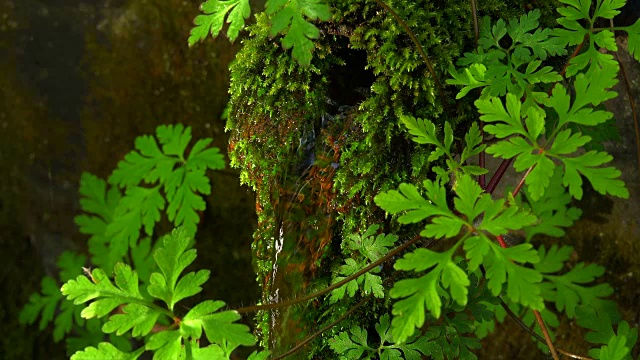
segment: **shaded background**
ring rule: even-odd
[[[157,125],[179,123],[191,126],[194,139],[212,137],[214,145],[226,152],[227,136],[220,116],[227,101],[228,65],[238,47],[223,37],[189,49],[187,39],[193,19],[199,12],[200,1],[168,0],[102,0],[88,1],[66,0],[0,0],[0,175],[0,277],[2,297],[0,320],[3,324],[0,349],[0,359],[48,359],[65,358],[64,341],[54,345],[50,331],[38,333],[37,324],[24,328],[17,323],[17,314],[30,294],[38,290],[43,275],[57,277],[56,258],[64,249],[86,251],[86,237],[79,233],[72,218],[80,213],[78,185],[83,170],[106,178],[133,145],[136,136],[154,133]],[[253,193],[241,186],[236,170],[210,172],[213,189],[199,227],[197,243],[198,258],[194,268],[208,268],[213,272],[204,289],[208,297],[223,300],[232,308],[254,302],[260,295],[251,264],[251,236],[256,223]]]
[[[55,260],[64,249],[86,251],[86,237],[78,233],[72,218],[79,213],[78,183],[82,170],[105,178],[132,147],[135,137],[152,133],[159,124],[183,123],[192,127],[194,138],[212,137],[216,146],[226,151],[227,136],[220,116],[227,100],[228,76],[227,66],[237,48],[223,37],[188,49],[186,39],[201,0],[165,0],[0,0],[0,250],[0,290],[2,294],[0,359],[65,359],[64,343],[54,344],[50,331],[38,332],[37,325],[23,327],[17,323],[17,314],[32,292],[37,291],[43,275],[57,276]],[[583,219],[570,231],[564,242],[576,247],[576,261],[594,261],[607,267],[606,279],[616,290],[614,297],[621,305],[624,316],[635,327],[640,320],[639,244],[640,236],[640,191],[633,123],[625,89],[619,85],[620,98],[609,103],[623,135],[620,142],[606,144],[631,192],[630,201],[620,201],[586,191],[584,200],[578,204],[584,211]],[[198,232],[198,267],[211,268],[212,274],[203,291],[207,296],[226,301],[232,308],[252,302],[260,296],[251,265],[250,243],[255,221],[253,193],[239,185],[237,172],[228,170],[212,173],[212,192]],[[536,345],[507,320],[507,324],[486,342],[480,359],[529,359],[537,354]],[[622,60],[626,67],[636,99],[640,96],[639,66],[623,53]],[[562,324],[569,348],[583,355],[583,344],[575,341],[575,326],[569,322]],[[625,15],[631,22],[637,18],[638,4],[635,0]]]

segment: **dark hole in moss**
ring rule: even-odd
[[[367,53],[363,50],[356,50],[349,48],[349,41],[347,37],[338,37],[334,46],[335,51],[334,54],[345,62],[344,66],[339,66],[333,67],[329,77],[329,83],[328,94],[332,101],[339,106],[354,106],[358,104],[366,98],[375,79],[375,75],[370,71],[365,69],[367,62]]]

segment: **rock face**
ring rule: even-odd
[[[474,120],[470,102],[454,102],[455,93],[448,89],[440,90],[409,37],[393,17],[374,2],[348,1],[330,1],[334,14],[334,22],[316,24],[321,32],[310,68],[302,69],[268,35],[268,19],[261,15],[250,29],[250,35],[231,66],[230,115],[227,126],[231,133],[229,146],[231,163],[242,170],[241,178],[256,190],[256,207],[259,218],[258,228],[254,236],[254,265],[262,286],[264,303],[286,300],[325,286],[330,282],[330,268],[337,266],[342,238],[375,223],[385,223],[384,215],[373,203],[373,197],[381,190],[395,188],[401,181],[420,181],[430,175],[425,163],[428,153],[409,142],[398,125],[397,115],[407,114],[442,122],[445,117],[457,124]],[[447,69],[455,59],[474,47],[473,24],[468,1],[399,1],[388,2],[415,32],[431,62],[440,81],[447,78]],[[281,310],[262,314],[260,329],[276,355],[285,352],[316,328],[315,320],[329,305],[319,300],[299,306],[297,310]],[[479,15],[507,18],[526,12],[528,1],[489,1],[480,3]],[[542,23],[551,25],[552,1],[538,1],[543,14]],[[330,352],[317,355],[316,342],[294,357],[335,356]],[[417,230],[410,227],[401,229],[386,227],[384,232],[397,231],[401,237]],[[372,310],[363,310],[357,315],[364,319],[381,315]],[[463,116],[453,118],[446,113],[451,108]]]

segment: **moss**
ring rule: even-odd
[[[279,45],[277,39],[268,38],[268,17],[260,13],[231,68],[230,115],[227,128],[231,133],[230,145],[232,165],[241,168],[242,181],[252,186],[257,192],[258,229],[254,234],[254,268],[263,287],[263,302],[272,302],[275,290],[283,290],[278,277],[284,267],[303,263],[299,269],[304,275],[302,280],[284,279],[290,283],[303,282],[301,287],[289,286],[279,296],[292,297],[302,288],[308,291],[329,281],[330,269],[342,261],[339,253],[342,235],[358,231],[373,223],[389,223],[382,212],[374,206],[373,198],[378,192],[392,188],[404,181],[418,181],[431,176],[427,150],[417,148],[407,138],[397,119],[402,113],[430,119],[441,125],[446,120],[455,125],[473,120],[470,102],[454,102],[456,88],[444,88],[441,93],[414,44],[398,22],[374,2],[332,0],[333,22],[316,24],[321,32],[310,68],[300,68]],[[468,0],[434,1],[393,0],[387,2],[414,32],[434,66],[440,84],[448,77],[447,68],[460,56],[474,47],[473,24]],[[523,14],[528,1],[480,1],[479,16],[508,17]],[[319,303],[307,308],[305,317],[311,321],[330,308],[326,304]],[[264,344],[269,344],[270,325],[266,321],[284,321],[261,313]],[[409,236],[417,229],[409,227],[400,229],[387,225],[384,231]],[[318,341],[304,351],[309,354],[328,350]],[[377,317],[377,310],[367,310],[359,318]],[[287,344],[280,344],[275,353],[285,348]],[[277,241],[284,244],[284,250],[276,246]]]

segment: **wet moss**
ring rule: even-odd
[[[441,125],[446,119],[455,125],[471,121],[470,102],[454,102],[455,89],[445,88],[440,91],[411,40],[394,18],[373,2],[351,1],[328,1],[333,9],[333,22],[316,24],[321,31],[310,68],[300,68],[279,45],[277,39],[268,38],[268,17],[260,13],[231,68],[230,115],[227,127],[231,133],[229,149],[232,165],[241,169],[241,179],[256,191],[259,221],[253,244],[254,266],[263,289],[263,302],[273,302],[276,291],[280,299],[296,296],[291,286],[282,287],[279,276],[285,267],[301,260],[282,261],[306,250],[308,256],[301,281],[290,275],[288,283],[304,282],[307,290],[329,283],[330,269],[341,261],[334,251],[339,250],[342,237],[374,223],[386,224],[384,231],[407,236],[417,229],[394,226],[373,204],[373,198],[378,192],[393,188],[403,181],[418,182],[432,175],[427,162],[428,152],[409,142],[397,119],[400,114],[407,114],[430,119]],[[455,59],[474,47],[471,12],[468,1],[435,2],[398,0],[388,2],[415,32],[434,66],[436,76],[441,80],[447,78],[447,69]],[[522,1],[489,1],[480,3],[479,16],[510,17],[523,13],[529,3]],[[274,313],[273,317],[263,313],[258,316],[265,346],[274,344],[268,335],[275,330],[270,321],[282,332],[298,327],[281,327],[285,317]],[[385,306],[378,304],[343,324],[365,324],[367,318],[376,318]],[[306,319],[316,319],[322,314],[332,314],[327,304],[318,302],[304,310]],[[319,340],[296,357],[332,356]],[[321,235],[312,235],[313,220],[324,217]],[[550,23],[551,1],[542,1],[545,20]],[[275,352],[286,349],[289,344],[279,344]]]

